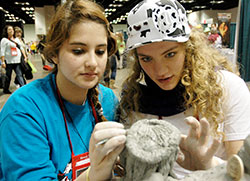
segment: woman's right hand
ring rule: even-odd
[[[110,121],[108,122],[103,122],[96,124],[90,140],[89,153],[91,165],[91,168],[89,174],[90,181],[96,181],[107,180],[111,178],[112,176],[112,172],[114,165],[115,162],[118,156],[122,151],[125,145],[126,139],[126,130],[125,130],[123,125],[119,123]],[[101,141],[104,140],[107,139],[106,143],[101,144],[97,144]]]
[[[6,68],[6,66],[5,62],[2,62],[1,66],[3,67],[1,68]]]
[[[203,118],[199,121],[195,118],[191,116],[186,118],[186,123],[190,126],[190,130],[188,136],[182,135],[182,138],[180,144],[180,148],[182,152],[185,155],[179,155],[179,156],[177,160],[178,164],[182,166],[184,168],[190,170],[203,170],[216,166],[218,163],[215,156],[214,155],[216,152],[220,144],[220,140],[216,138],[213,139],[212,143],[209,143],[210,133],[210,127],[209,122],[205,119],[207,118]]]

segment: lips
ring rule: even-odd
[[[170,82],[174,76],[172,74],[172,76],[162,79],[158,79],[159,82],[163,83]]]
[[[98,74],[94,72],[89,72],[87,73],[82,73],[82,75],[92,76],[96,76]]]
[[[98,74],[93,72],[87,72],[89,73],[84,73],[80,74],[86,79],[90,79],[89,80],[91,79],[92,80],[96,78]]]

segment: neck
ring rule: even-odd
[[[82,105],[86,100],[88,91],[87,89],[83,89],[77,86],[68,80],[61,74],[57,73],[56,78],[56,83],[60,93],[63,98],[68,101],[74,104],[78,105]]]

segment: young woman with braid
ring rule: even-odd
[[[36,80],[17,90],[8,100],[1,111],[0,118],[0,180],[76,180],[89,181],[106,180],[111,179],[113,171],[113,167],[117,157],[122,150],[126,139],[123,125],[114,121],[114,114],[118,101],[112,90],[103,86],[98,83],[104,72],[107,59],[111,54],[115,52],[116,42],[101,7],[93,2],[86,0],[74,0],[65,2],[57,11],[54,17],[47,35],[47,44],[44,50],[44,54],[47,60],[56,65],[54,71],[43,79]]]
[[[153,118],[164,119],[179,128],[184,136],[180,144],[180,148],[184,155],[178,159],[179,165],[174,165],[174,171],[180,178],[189,172],[183,168],[191,170],[206,169],[222,162],[233,154],[237,153],[243,143],[243,141],[250,132],[250,93],[244,81],[240,78],[238,73],[226,58],[221,55],[217,50],[210,46],[204,34],[194,30],[191,31],[188,24],[185,10],[177,0],[144,0],[131,10],[127,19],[128,23],[128,33],[127,48],[135,60],[132,72],[125,82],[121,100],[121,119],[130,125],[136,120]],[[210,142],[208,139],[210,136],[223,135],[222,143],[216,139]],[[186,121],[184,121],[187,116],[192,116]]]

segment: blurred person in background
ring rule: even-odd
[[[10,84],[11,80],[12,71],[14,70],[16,74],[17,80],[20,86],[21,86],[25,85],[25,81],[21,70],[21,62],[22,50],[23,52],[25,61],[27,61],[27,57],[25,56],[23,48],[19,39],[15,39],[14,34],[14,30],[13,26],[7,25],[6,25],[3,31],[3,37],[1,41],[1,62],[2,68],[6,68],[6,78],[3,91],[4,94],[11,94],[11,92],[9,89]]]
[[[15,40],[18,39],[17,42],[18,40],[21,44],[22,50],[22,54],[21,58],[28,57],[28,52],[27,54],[26,46],[23,36],[23,32],[21,28],[16,26],[17,27],[14,27],[15,36]],[[19,88],[21,86],[19,82],[18,81],[17,77],[15,77],[14,84],[15,82],[16,88]],[[22,73],[24,81],[25,85],[26,84],[26,80],[23,71]]]

